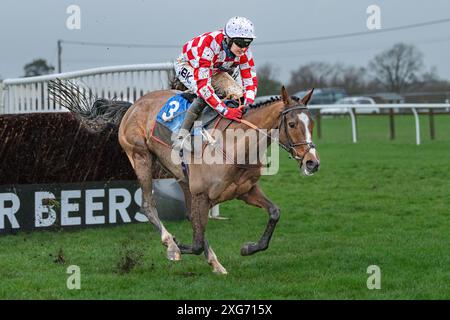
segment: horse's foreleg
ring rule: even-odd
[[[216,255],[211,246],[209,246],[208,242],[205,237],[204,244],[204,253],[208,263],[209,264],[213,267],[213,272],[217,273],[218,274],[225,274],[229,273],[227,271],[221,264],[218,260]],[[191,245],[184,245],[177,242],[177,244],[183,254],[194,254],[196,253],[193,246]]]
[[[229,273],[227,271],[221,264],[218,260],[216,255],[213,250],[211,246],[209,246],[208,242],[205,238],[204,247],[205,245],[205,256],[208,262],[213,268],[213,272],[220,274],[225,274]]]
[[[271,238],[275,228],[280,216],[280,210],[271,200],[266,197],[258,185],[254,185],[248,193],[242,195],[237,198],[244,201],[249,204],[262,208],[266,209],[269,215],[269,220],[265,230],[263,234],[258,243],[246,243],[241,249],[241,255],[245,256],[253,254],[259,251],[262,251],[267,249]]]
[[[167,256],[169,260],[181,260],[181,255],[180,250],[174,240],[172,235],[168,232],[159,218],[158,215],[155,202],[152,195],[152,174],[151,170],[152,164],[152,155],[147,151],[142,151],[140,152],[134,152],[132,156],[133,162],[133,166],[142,190],[142,200],[141,209],[148,218],[151,223],[156,227],[160,234],[162,243],[167,247]]]

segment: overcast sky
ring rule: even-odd
[[[228,0],[224,1],[202,0],[172,0],[160,1],[138,0],[0,0],[0,78],[22,77],[24,65],[36,58],[44,58],[57,67],[57,39],[79,41],[154,44],[179,44],[180,48],[162,49],[136,49],[81,46],[65,44],[63,48],[63,71],[71,71],[100,66],[171,61],[178,55],[184,42],[201,33],[222,28],[227,20],[234,15],[246,16],[254,22],[258,39],[254,42],[304,38],[367,31],[366,22],[368,15],[365,11],[369,5],[376,4],[381,8],[381,28],[388,28],[441,19],[450,18],[450,0],[386,0],[382,1],[368,0],[320,0],[308,1]],[[400,41],[417,45],[424,54],[426,67],[435,66],[441,77],[450,79],[450,22],[441,24],[392,32],[333,40],[266,46],[255,46],[253,50],[257,66],[269,62],[276,67],[280,80],[287,83],[292,70],[307,62],[316,61],[338,62],[363,66],[376,54]],[[81,30],[69,30],[66,26],[67,15],[66,10],[69,5],[78,5],[81,10]]]

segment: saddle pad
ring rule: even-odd
[[[166,127],[173,132],[177,132],[180,128],[183,121],[185,117],[187,109],[188,109],[191,103],[180,94],[177,94],[169,99],[159,112],[157,116],[157,122]]]
[[[185,118],[187,109],[190,107],[193,97],[186,96],[185,94],[177,94],[169,99],[159,112],[155,124],[152,129],[151,133],[151,137],[155,140],[167,146],[171,147],[172,143],[172,139],[171,138],[173,134],[178,132]],[[206,106],[196,122],[196,124],[201,123],[201,125],[194,125],[191,131],[191,135],[198,136],[196,135],[201,135],[201,128],[207,127],[210,124],[219,116],[216,110]]]

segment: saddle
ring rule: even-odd
[[[158,113],[157,118],[149,136],[156,141],[172,148],[172,136],[178,132],[185,117],[186,112],[189,108],[193,101],[197,96],[192,93],[180,93],[170,98]],[[201,135],[202,129],[207,129],[211,127],[218,121],[220,116],[218,112],[209,106],[206,106],[194,124],[193,128],[191,130],[191,136]],[[239,102],[234,100],[224,100],[225,104],[229,107],[239,107]]]

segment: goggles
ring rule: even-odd
[[[241,48],[245,48],[249,47],[251,43],[254,40],[251,38],[233,38],[232,40],[237,46]]]

